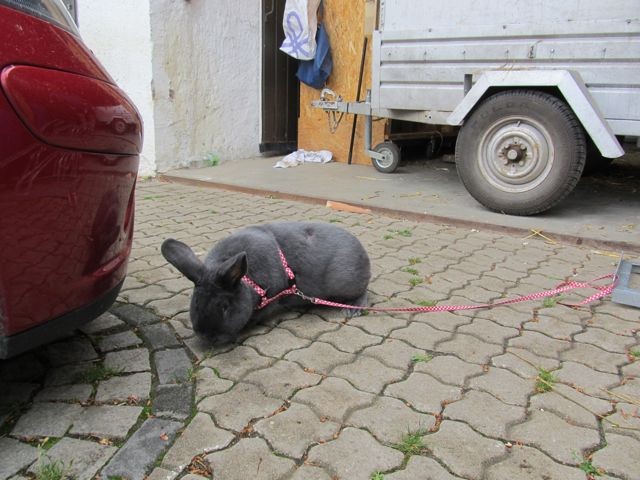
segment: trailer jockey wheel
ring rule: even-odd
[[[469,193],[478,201],[491,210],[514,215],[531,215],[545,211],[555,205],[574,189],[583,171],[586,157],[586,143],[582,128],[574,114],[565,102],[550,94],[533,90],[511,90],[498,93],[484,100],[465,122],[457,139],[455,157],[459,176]]]
[[[385,173],[391,173],[395,171],[399,164],[401,155],[399,147],[392,142],[387,142],[379,143],[373,150],[385,157],[382,159],[371,158],[374,167],[379,171]]]

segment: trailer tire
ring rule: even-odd
[[[399,165],[401,154],[399,147],[394,143],[389,141],[378,144],[374,149],[374,151],[385,156],[384,160],[380,160],[373,158],[371,159],[374,167],[379,171],[383,173],[393,173]]]
[[[574,189],[584,169],[586,156],[586,142],[582,128],[574,114],[565,102],[548,93],[532,90],[511,90],[498,93],[484,100],[465,122],[457,139],[455,157],[459,177],[470,194],[479,202],[491,210],[514,215],[532,215],[545,211],[557,204]]]

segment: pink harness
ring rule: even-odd
[[[296,295],[317,305],[358,310],[365,310],[377,312],[410,312],[417,313],[440,312],[451,312],[463,310],[469,310],[491,308],[502,305],[506,305],[555,296],[561,293],[576,289],[593,289],[598,291],[577,304],[557,303],[570,307],[578,307],[586,305],[602,298],[610,294],[615,286],[617,279],[615,273],[596,278],[593,282],[611,278],[611,283],[604,285],[594,285],[588,282],[569,281],[560,283],[556,288],[524,296],[507,299],[499,300],[491,304],[461,305],[443,305],[408,307],[396,307],[389,308],[358,306],[334,302],[316,297],[309,297],[299,290],[294,282],[295,276],[288,264],[282,251],[278,249],[279,256],[284,269],[290,282],[290,287],[281,291],[273,297],[268,297],[266,290],[261,287],[247,275],[243,276],[241,280],[250,287],[260,296],[261,300],[255,310],[260,310],[283,296]]]
[[[283,253],[279,248],[278,253],[285,272],[290,282],[290,287],[284,290],[272,297],[267,297],[267,292],[248,276],[244,275],[241,280],[250,287],[260,296],[261,300],[256,309],[257,311],[266,307],[266,306],[284,296],[291,295],[296,295],[300,293],[294,282],[295,276],[293,272],[289,266]]]

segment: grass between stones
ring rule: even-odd
[[[381,472],[377,471],[373,473],[371,477],[371,480],[384,480],[384,474]]]
[[[425,448],[423,441],[423,437],[426,433],[426,431],[422,429],[412,432],[410,432],[405,435],[400,443],[393,445],[394,449],[395,448],[407,456],[418,455],[424,452]]]
[[[101,363],[97,363],[88,370],[78,375],[75,379],[75,383],[88,383],[93,384],[100,381],[106,380],[121,373],[121,370],[113,369],[105,366]]]
[[[433,356],[426,354],[416,353],[418,354],[414,354],[411,358],[412,363],[418,363],[423,362],[425,363],[430,361],[431,359],[432,361]]]
[[[538,393],[542,393],[551,391],[557,379],[552,373],[541,367],[538,370],[538,374],[536,380],[535,388]]]

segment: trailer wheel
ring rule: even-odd
[[[377,145],[374,149],[374,151],[384,156],[384,159],[378,159],[372,158],[372,165],[379,171],[385,173],[391,173],[395,171],[399,164],[401,155],[399,147],[392,142],[384,142]]]
[[[465,122],[457,139],[455,156],[458,173],[467,190],[478,201],[491,210],[514,215],[531,215],[545,211],[559,202],[574,189],[584,169],[586,154],[585,136],[579,123],[572,111],[563,101],[547,93],[529,90],[513,90],[498,93],[486,99]]]

